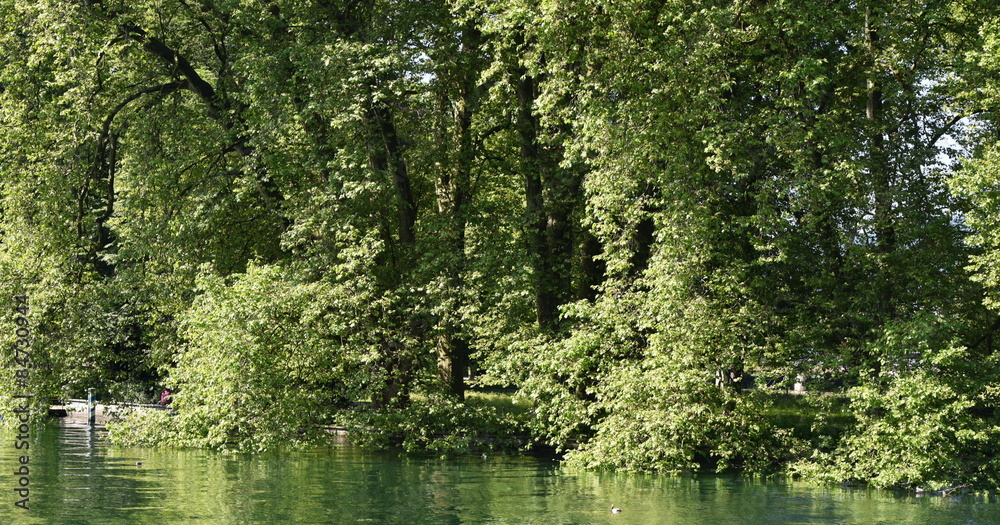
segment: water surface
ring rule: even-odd
[[[103,443],[103,434],[82,426],[56,425],[33,431],[30,452],[30,511],[14,508],[17,461],[12,434],[0,445],[0,488],[0,523],[35,524],[172,524],[176,523],[263,524],[277,523],[474,524],[658,524],[669,525],[780,524],[896,524],[935,525],[1000,523],[1000,504],[975,497],[915,497],[889,492],[836,487],[818,488],[802,483],[750,480],[721,474],[677,477],[642,474],[577,472],[562,469],[554,462],[528,458],[491,457],[443,460],[406,458],[390,454],[369,454],[348,446],[301,452],[276,452],[257,455],[223,454],[197,450],[116,448]],[[616,516],[608,512],[612,503],[625,510]]]

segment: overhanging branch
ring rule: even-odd
[[[214,88],[210,83],[204,80],[186,58],[157,38],[149,35],[141,27],[130,25],[123,28],[125,37],[142,44],[145,50],[157,56],[167,64],[172,67],[186,79],[189,84],[188,89],[197,94],[207,107],[209,116],[216,120],[222,121],[222,113],[216,104]]]
[[[934,147],[937,142],[943,138],[943,136],[950,132],[955,125],[963,119],[972,116],[983,113],[985,110],[978,110],[968,114],[956,114],[937,130],[926,145],[928,149]]]
[[[166,94],[175,92],[181,89],[189,89],[189,84],[186,80],[163,84],[143,89],[127,97],[114,108],[112,110],[106,118],[102,126],[100,141],[106,141],[110,134],[110,130],[114,120],[121,111],[129,104],[145,95],[156,93]]]
[[[177,89],[183,88],[193,92],[199,97],[206,107],[208,116],[222,125],[227,131],[232,130],[233,124],[223,116],[227,113],[219,107],[215,89],[209,82],[204,79],[184,56],[168,46],[161,40],[148,34],[144,29],[135,25],[127,25],[122,28],[123,33],[121,38],[131,40],[142,44],[144,50],[158,57],[183,77],[186,84],[177,87]],[[245,138],[240,137],[236,144],[236,151],[242,156],[246,157],[251,153],[251,149],[246,144]]]

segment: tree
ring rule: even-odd
[[[580,439],[583,463],[682,469],[697,454],[759,466],[777,461],[787,442],[763,440],[762,405],[742,387],[780,384],[800,374],[866,385],[908,365],[898,353],[883,353],[873,343],[888,324],[922,313],[971,319],[981,315],[962,267],[968,252],[952,217],[962,204],[945,192],[940,140],[968,110],[955,104],[949,83],[932,84],[961,63],[955,45],[974,50],[968,5],[916,4],[891,10],[872,4],[866,13],[846,2],[821,6],[760,3],[612,8],[588,9],[589,26],[574,9],[559,9],[546,19],[552,32],[603,43],[581,52],[585,80],[573,84],[580,100],[572,149],[585,155],[592,170],[586,181],[589,218],[603,245],[609,274],[598,302],[564,310],[579,321],[565,342],[551,346],[522,382],[547,405],[540,413],[568,415],[540,421],[544,432],[565,444]],[[686,443],[664,460],[640,436],[662,443]],[[593,402],[578,404],[565,394],[581,383]],[[658,407],[642,417],[628,412],[637,405]],[[690,424],[691,413],[722,415]],[[632,235],[646,223],[654,226],[653,235]],[[714,381],[724,392],[702,393]],[[559,62],[552,72],[577,71]],[[590,333],[614,334],[597,343]]]
[[[308,441],[317,421],[296,415],[273,425],[229,413],[235,406],[274,406],[332,417],[326,406],[368,399],[371,410],[354,409],[355,423],[405,433],[403,444],[440,450],[416,429],[513,423],[465,403],[466,373],[529,398],[533,434],[582,465],[674,470],[713,464],[763,470],[793,460],[807,448],[768,414],[771,393],[804,376],[811,388],[840,392],[857,422],[799,470],[827,466],[845,478],[911,485],[982,476],[994,458],[984,447],[993,430],[992,372],[972,379],[973,362],[992,363],[996,315],[982,305],[995,307],[995,55],[994,7],[975,0],[921,1],[622,3],[303,1],[27,4],[3,2],[5,63],[0,70],[0,116],[10,138],[2,146],[2,292],[31,295],[40,353],[34,387],[46,394],[73,393],[95,384],[115,395],[147,396],[159,381],[181,386],[174,434],[210,446],[260,448],[279,443],[283,428]],[[896,475],[849,449],[895,454],[907,446],[900,434],[879,430],[914,413],[914,406],[935,415],[958,467],[918,456]],[[443,439],[444,448],[469,449],[465,434]],[[268,330],[280,324],[297,327],[285,340]],[[285,391],[287,380],[312,394]],[[257,398],[237,389],[252,382]]]

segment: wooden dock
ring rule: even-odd
[[[116,419],[126,412],[135,411],[169,410],[170,408],[155,404],[122,403],[110,404],[94,403],[94,421],[95,425],[103,426],[109,421]],[[62,404],[52,405],[49,409],[49,414],[55,417],[67,419],[76,423],[88,423],[89,419],[88,400],[76,399],[69,399]]]

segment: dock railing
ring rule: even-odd
[[[124,412],[137,411],[171,410],[170,406],[164,406],[153,403],[139,403],[117,402],[107,403],[89,402],[85,399],[70,398],[59,401],[50,408],[50,414],[55,414],[59,417],[64,417],[77,421],[82,420],[92,425],[102,425],[109,420],[116,419]]]

